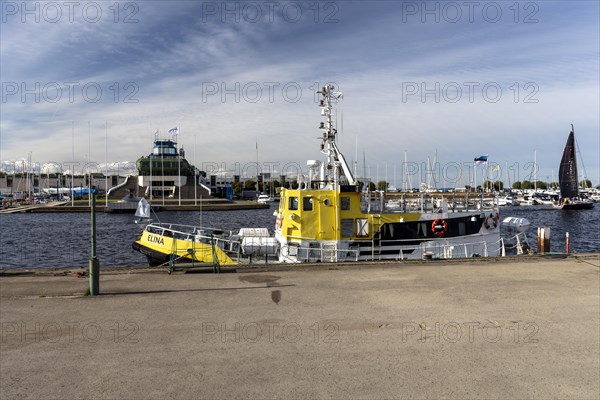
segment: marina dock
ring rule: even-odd
[[[252,201],[243,201],[237,200],[233,201],[229,201],[222,199],[212,199],[210,200],[200,201],[196,204],[188,201],[184,202],[180,205],[176,202],[171,201],[164,204],[160,202],[152,204],[152,207],[158,211],[213,211],[244,210],[270,208],[268,205],[259,203]],[[71,206],[71,202],[53,202],[45,204],[22,205],[0,209],[0,214],[23,213],[51,213],[90,212],[90,207],[79,202],[75,206]],[[97,203],[96,208],[98,212],[108,212],[106,208],[103,204]],[[132,215],[135,209],[130,209],[129,211]]]
[[[0,319],[1,325],[0,398],[502,398],[558,398],[591,399],[600,395],[600,253],[556,258],[532,256],[520,258],[350,264],[293,265],[247,268],[224,274],[188,273],[167,274],[165,269],[101,269],[100,296],[86,298],[87,277],[78,277],[79,270],[49,270],[0,275]]]

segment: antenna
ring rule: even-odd
[[[327,160],[324,166],[325,170],[324,182],[320,182],[321,188],[328,186],[332,189],[336,189],[339,184],[340,178],[343,175],[351,186],[357,184],[353,175],[337,145],[336,141],[337,131],[333,122],[333,104],[339,101],[344,95],[340,92],[334,92],[335,87],[331,84],[327,84],[318,92],[323,98],[318,102],[321,109],[321,115],[326,117],[326,121],[320,123],[319,128],[322,131],[320,148],[321,152],[327,156]]]

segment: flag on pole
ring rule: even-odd
[[[176,127],[171,129],[168,131],[169,134],[173,136],[177,136],[179,133],[179,129],[180,128]]]
[[[474,157],[474,162],[478,165],[482,163],[486,163],[487,165],[488,157],[487,155],[483,155],[475,158]]]
[[[497,165],[493,168],[492,169],[493,172],[500,171],[500,167],[501,166]]]

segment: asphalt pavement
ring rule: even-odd
[[[464,262],[396,263],[344,266],[340,265],[245,271],[221,274],[124,271],[101,274],[99,297],[83,296],[89,280],[69,271],[57,277],[46,274],[0,276],[0,399],[53,399],[108,398],[120,399],[209,398],[397,398],[600,399],[600,288],[598,255],[564,259],[540,258]]]

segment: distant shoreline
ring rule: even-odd
[[[241,210],[264,209],[269,208],[269,204],[264,204],[251,201],[225,201],[213,202],[201,201],[197,205],[191,204],[184,204],[180,205],[174,204],[153,204],[152,206],[155,211],[224,211]],[[36,205],[32,205],[13,207],[7,208],[0,210],[0,215],[12,213],[16,214],[23,213],[56,213],[91,212],[90,207],[78,205],[72,206],[68,205],[56,206],[40,204]],[[96,208],[97,212],[134,213],[135,210],[122,211],[118,210],[113,211],[107,210],[106,206],[97,204]]]

